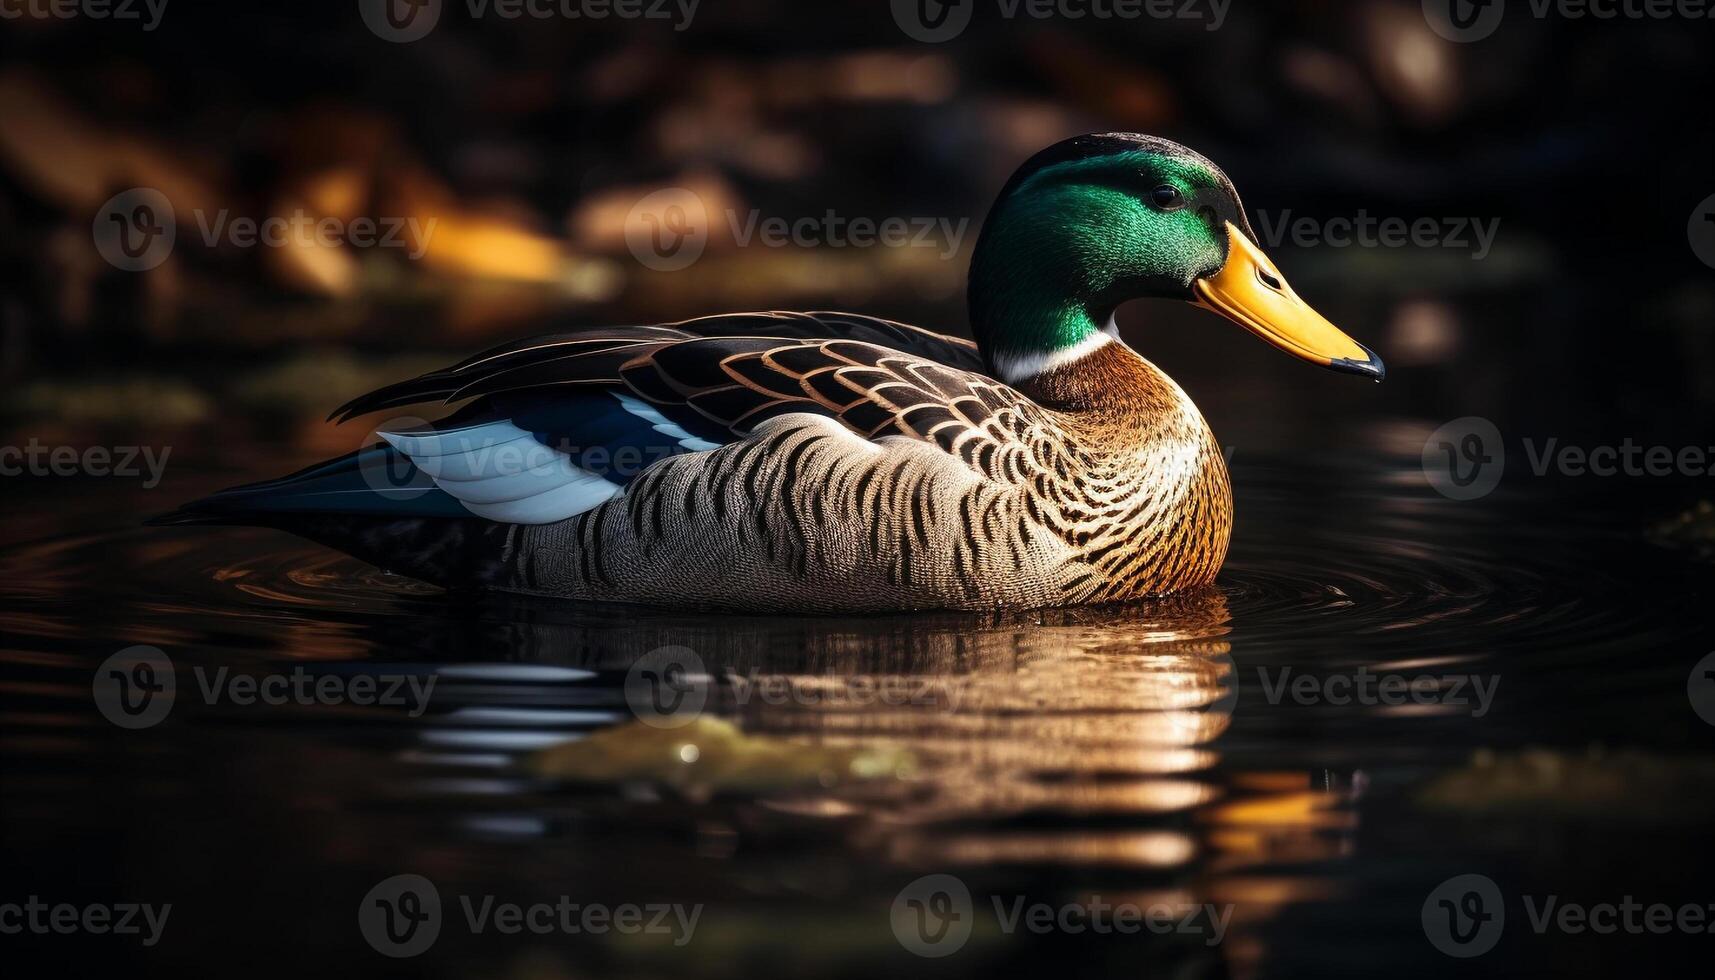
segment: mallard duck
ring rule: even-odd
[[[751,611],[841,611],[1060,606],[1157,596],[1210,584],[1223,564],[1232,525],[1232,496],[1223,454],[1198,409],[1175,382],[1119,339],[1113,311],[1133,297],[1175,297],[1215,311],[1299,359],[1380,380],[1382,361],[1307,306],[1259,248],[1232,183],[1209,159],[1163,138],[1119,133],[1075,137],[1036,154],[1005,184],[984,225],[970,265],[968,303],[974,342],[871,316],[829,312],[724,314],[667,325],[581,329],[523,340],[354,399],[329,416],[338,419],[434,401],[466,404],[435,424],[382,425],[374,446],[278,480],[224,491],[168,516],[166,523],[250,524],[288,529],[394,571],[443,585],[596,600]]]

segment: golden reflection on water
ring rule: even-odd
[[[380,666],[394,660],[445,669],[456,664],[588,671],[587,702],[556,702],[566,688],[515,686],[502,698],[471,701],[475,709],[570,708],[627,718],[617,681],[644,655],[663,646],[687,646],[705,663],[711,681],[709,709],[736,721],[747,735],[785,738],[844,748],[903,747],[917,762],[908,776],[753,801],[781,818],[853,829],[847,845],[909,873],[1072,868],[1133,884],[1167,885],[1201,901],[1240,901],[1225,952],[1236,972],[1262,955],[1254,926],[1293,902],[1316,898],[1317,880],[1280,876],[1273,867],[1339,856],[1356,819],[1342,796],[1314,785],[1307,772],[1231,773],[1221,766],[1237,681],[1227,594],[1218,589],[1135,605],[984,616],[937,614],[856,619],[725,617],[520,602],[466,605],[420,592],[318,550],[259,550],[215,567],[198,562],[181,576],[200,595],[143,599],[116,615],[113,632],[172,649],[176,658],[243,669],[286,662]],[[486,782],[440,771],[414,782],[356,753],[337,765],[323,759],[303,797],[334,801],[367,794],[501,815],[508,826],[540,825],[555,809],[523,795],[504,767]],[[551,725],[474,732],[431,715],[398,724],[396,763],[418,771],[458,756],[521,759],[518,737],[567,738]],[[62,635],[72,624],[49,617],[31,629],[39,637]],[[467,740],[422,756],[433,733]],[[33,656],[66,665],[83,655],[68,651]],[[244,724],[263,715],[224,712],[224,724]],[[21,727],[39,738],[59,733],[37,721]],[[484,749],[474,737],[491,733],[509,740]],[[460,786],[496,786],[461,802]],[[312,727],[334,716],[326,711],[299,721]]]
[[[954,632],[930,629],[913,638],[909,672],[865,672],[860,655],[845,665],[834,651],[844,645],[838,633],[817,637],[822,655],[810,650],[817,673],[740,671],[730,701],[722,703],[750,729],[844,745],[906,744],[917,758],[916,792],[889,799],[878,815],[897,830],[890,853],[903,862],[933,864],[1091,864],[1143,867],[1184,866],[1206,846],[1181,831],[1151,826],[1166,817],[1215,804],[1224,793],[1207,775],[1220,760],[1212,744],[1228,727],[1232,676],[1227,599],[1213,590],[1146,606],[1055,613]],[[1136,821],[1138,829],[1093,830],[1080,820]],[[994,831],[993,823],[1027,818],[1042,829]]]
[[[889,672],[863,669],[873,663],[834,628],[806,640],[814,670],[768,675],[764,664],[745,675],[751,693],[721,704],[754,730],[842,745],[906,744],[919,760],[914,792],[841,796],[840,813],[866,812],[887,828],[884,857],[905,867],[934,871],[997,867],[1074,868],[1167,876],[1185,902],[1235,903],[1224,959],[1234,975],[1250,975],[1267,953],[1258,929],[1292,904],[1326,897],[1321,879],[1269,873],[1272,866],[1337,858],[1347,847],[1356,818],[1347,794],[1314,785],[1305,771],[1222,774],[1219,740],[1231,723],[1235,677],[1227,599],[1219,590],[1148,606],[1065,612],[949,632],[925,628]],[[910,692],[905,701],[851,698],[852,690]]]

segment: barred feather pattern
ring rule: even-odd
[[[565,522],[514,529],[498,567],[510,570],[497,587],[523,592],[720,609],[858,611],[871,609],[1041,607],[1121,600],[1194,588],[1212,581],[1224,558],[1231,527],[1231,497],[1224,459],[1193,403],[1167,376],[1118,342],[1014,389],[989,377],[868,343],[723,337],[714,348],[701,340],[644,350],[617,371],[631,390],[668,410],[690,410],[743,436],[721,449],[666,458],[639,476],[621,496]]]

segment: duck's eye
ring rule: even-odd
[[[1185,200],[1180,190],[1172,185],[1162,185],[1155,188],[1150,192],[1149,197],[1151,204],[1157,208],[1166,211],[1178,210],[1185,205]]]

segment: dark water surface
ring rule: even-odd
[[[1233,468],[1239,511],[1232,555],[1216,590],[1153,604],[995,616],[723,617],[443,594],[272,531],[136,528],[135,517],[171,502],[99,482],[27,484],[7,515],[0,584],[7,893],[56,900],[173,903],[160,943],[144,950],[134,938],[9,937],[74,974],[89,960],[165,975],[399,974],[484,977],[969,975],[1033,969],[1173,977],[1614,970],[1712,949],[1714,936],[1536,935],[1523,900],[1709,904],[1710,751],[1715,735],[1687,698],[1691,667],[1714,647],[1712,567],[1647,532],[1706,489],[1663,483],[1568,487],[1526,477],[1477,502],[1446,501],[1425,484],[1416,459],[1276,462],[1240,454]],[[702,665],[686,689],[763,746],[786,738],[803,753],[853,749],[866,775],[794,779],[765,760],[737,770],[711,727],[664,729],[635,722],[627,671],[661,647],[687,648]],[[654,935],[471,934],[459,901],[700,904],[693,942]],[[427,707],[205,703],[196,674],[278,674],[300,665],[316,676],[436,679]],[[1208,932],[1008,932],[995,909],[1023,902],[1230,908],[1220,943]],[[413,959],[386,959],[364,942],[357,913],[375,883],[408,872],[433,881],[446,913],[434,948]],[[1426,936],[1424,902],[1448,877],[1486,874],[1504,892],[1506,928],[1494,952],[1470,962],[1443,956]],[[166,720],[140,731],[109,724],[91,700],[97,664],[139,643],[170,656],[179,689]],[[612,728],[647,759],[621,774],[553,778],[528,761],[539,750]],[[1419,703],[1337,702],[1359,674],[1441,678]],[[898,932],[950,910],[972,933],[950,957],[914,956]],[[908,890],[925,874],[952,874],[972,895],[966,908]],[[1336,697],[1279,693],[1278,684],[1304,676]]]

